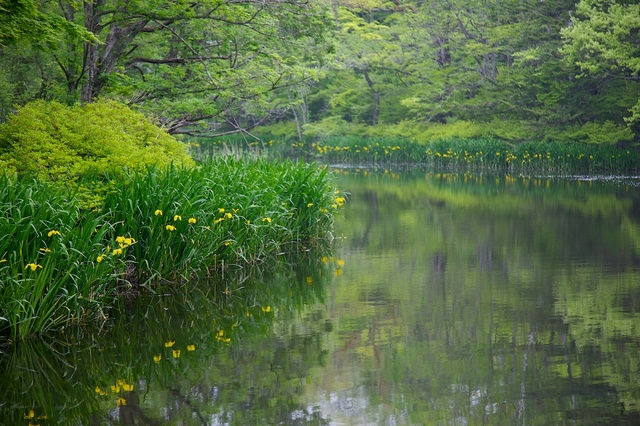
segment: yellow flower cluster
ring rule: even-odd
[[[171,357],[175,359],[180,358],[181,354],[181,350],[176,348],[175,347],[175,341],[170,340],[164,343],[164,347],[171,350]],[[157,354],[153,356],[153,363],[160,363],[163,358],[161,354]],[[193,344],[189,344],[186,348],[188,352],[194,351],[197,347]]]
[[[172,232],[177,230],[176,226],[169,224],[168,223],[165,227],[166,231]],[[183,220],[181,215],[177,214],[176,213],[173,217],[173,222],[179,222]],[[189,217],[191,218],[188,218],[187,222],[192,225],[197,223],[197,219],[193,217]],[[156,209],[154,213],[155,216],[162,216],[164,212],[160,209]]]
[[[555,158],[550,151],[539,153],[530,153],[528,150],[521,154],[515,154],[506,149],[502,151],[498,151],[486,153],[481,150],[473,152],[469,152],[465,149],[462,154],[449,149],[445,152],[432,151],[430,147],[424,151],[427,156],[437,159],[449,159],[458,160],[462,155],[462,160],[466,163],[481,163],[484,161],[492,161],[490,157],[492,156],[499,162],[503,161],[510,165],[514,164],[517,162],[522,165],[527,164],[531,164],[533,160],[549,160],[556,159],[561,160],[565,158],[569,159],[574,158],[581,161],[587,159],[587,155],[582,153],[576,155],[570,153],[559,155]],[[589,155],[588,160],[594,160],[593,155]]]
[[[334,209],[336,209],[344,205],[345,201],[345,198],[343,197],[338,197],[334,199],[334,203],[330,206]],[[326,213],[326,211],[323,211],[321,208],[321,211]]]
[[[122,255],[125,249],[136,242],[135,238],[122,236],[117,236],[115,242],[119,246],[113,249],[108,245],[106,249],[107,254],[101,254],[97,256],[96,261],[97,263],[101,263],[109,253],[114,256]]]
[[[231,338],[225,338],[224,335],[224,330],[219,330],[216,334],[216,336],[215,336],[218,341],[229,344],[231,342]]]
[[[133,392],[134,388],[134,384],[130,383],[127,383],[123,380],[117,380],[114,384],[109,386],[106,390],[101,388],[100,386],[96,386],[94,390],[97,394],[101,396],[105,396],[109,395],[109,391],[113,394],[118,395],[118,398],[116,400],[116,406],[122,406],[126,405],[127,401],[121,394],[121,392]]]
[[[29,269],[34,272],[38,269],[44,268],[39,264],[34,262],[32,263],[26,264],[24,270]],[[60,231],[56,230],[50,230],[47,234],[48,237],[58,236],[62,236],[61,235]],[[39,249],[39,251],[44,254],[51,253],[51,249],[47,247],[43,247]],[[7,261],[4,257],[0,262],[1,263],[7,262]]]
[[[335,271],[335,275],[340,277],[343,273],[343,269],[342,268],[345,264],[344,260],[335,258],[333,257],[329,257],[323,256],[321,259],[323,263],[327,264],[330,261],[336,262],[335,263],[337,267]]]
[[[217,224],[225,220],[226,219],[230,219],[233,217],[233,213],[229,212],[226,211],[225,208],[218,208],[218,212],[221,216],[219,218],[215,219],[213,223]],[[233,212],[235,213],[239,210],[233,208]]]
[[[365,145],[361,146],[356,143],[353,147],[349,146],[325,146],[313,143],[311,146],[315,148],[318,154],[337,153],[344,153],[353,152],[357,154],[360,153],[369,153],[371,152],[375,155],[384,152],[385,155],[389,155],[392,151],[403,151],[406,149],[398,145],[387,145],[381,146],[378,142],[374,145]]]

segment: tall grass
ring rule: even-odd
[[[258,154],[263,157],[272,158],[282,158],[297,159],[301,158],[310,159],[308,150],[304,149],[306,143],[290,142],[286,139],[260,138],[255,138],[240,134],[235,134],[222,137],[210,138],[189,138],[185,140],[193,157],[198,160],[205,160],[219,155],[240,154]]]
[[[461,167],[468,169],[487,169],[521,174],[538,173],[624,173],[638,167],[638,155],[635,150],[623,149],[610,145],[592,145],[573,143],[545,142],[527,142],[513,145],[489,139],[461,140],[443,140],[430,143],[425,150],[425,163],[443,166]]]
[[[345,200],[336,194],[326,170],[313,165],[261,160],[218,158],[196,168],[153,168],[116,175],[104,182],[106,195],[94,210],[83,208],[83,200],[71,191],[53,188],[38,181],[16,182],[4,176],[0,176],[0,329],[15,339],[61,327],[69,321],[103,316],[119,290],[136,285],[150,286],[159,281],[187,279],[195,274],[215,274],[231,264],[244,265],[254,264],[273,254],[309,246],[330,236],[334,210]]]
[[[0,329],[8,328],[12,338],[23,336],[61,326],[66,320],[94,315],[101,315],[105,306],[103,302],[114,290],[107,285],[114,264],[109,262],[97,263],[94,254],[102,249],[108,228],[102,225],[103,215],[86,215],[79,209],[74,197],[39,182],[17,183],[10,180],[5,176],[0,177]]]
[[[442,168],[470,170],[487,170],[514,173],[607,173],[616,174],[628,172],[638,167],[638,154],[635,149],[624,149],[614,145],[605,145],[555,142],[534,142],[512,143],[486,138],[464,139],[442,139],[429,142],[425,144],[402,138],[365,138],[347,136],[326,138],[316,142],[292,143],[272,140],[265,143],[266,149],[272,156],[305,158],[326,163],[344,163],[358,165],[398,165],[417,164]],[[223,140],[213,143],[203,142],[201,149],[214,152],[222,146],[229,146]]]
[[[332,211],[337,198],[326,170],[312,165],[288,162],[271,162],[263,159],[239,160],[228,157],[212,159],[199,168],[162,170],[154,169],[133,173],[116,182],[115,189],[105,198],[104,211],[113,227],[113,235],[127,235],[137,240],[129,249],[129,270],[135,270],[136,279],[162,278],[175,279],[199,272],[209,272],[226,264],[249,264],[257,262],[272,253],[291,249],[290,245],[311,244],[314,240],[326,238],[332,226]]]

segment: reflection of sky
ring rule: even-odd
[[[331,425],[396,425],[408,423],[407,413],[385,413],[381,405],[375,405],[371,404],[368,388],[362,386],[347,390],[335,391],[321,395],[317,403],[308,407],[308,411],[319,410],[323,419],[329,420]]]

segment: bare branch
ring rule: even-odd
[[[182,64],[190,62],[195,62],[205,60],[226,60],[230,58],[230,56],[211,56],[207,57],[198,57],[176,58],[155,59],[149,58],[138,57],[130,59],[127,63],[127,67],[139,62],[154,64]]]

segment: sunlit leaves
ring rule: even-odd
[[[563,29],[562,34],[564,41],[562,49],[567,61],[576,66],[586,75],[594,75],[606,78],[610,75],[618,75],[631,80],[640,81],[640,40],[638,36],[640,29],[640,4],[624,4],[607,2],[600,0],[583,0],[577,4],[576,15],[569,26]],[[624,119],[631,123],[640,120],[640,101],[630,108],[631,116]]]

